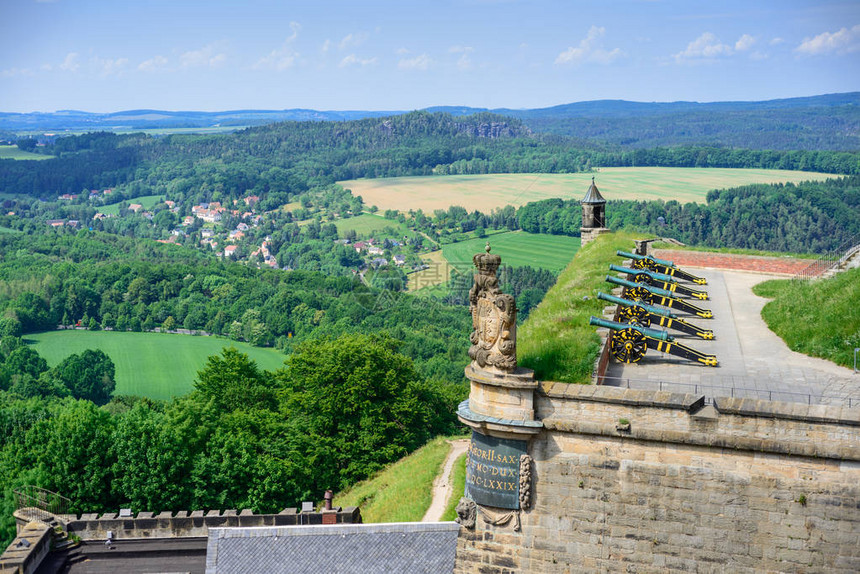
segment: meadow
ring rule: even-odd
[[[186,394],[192,390],[197,371],[204,367],[209,356],[221,353],[222,348],[232,346],[249,355],[261,369],[274,370],[281,367],[286,357],[278,351],[270,348],[261,348],[219,337],[182,335],[174,334],[70,330],[64,330],[25,335],[26,342],[32,344],[37,352],[44,357],[50,366],[54,366],[67,356],[88,349],[100,349],[112,358],[116,367],[116,394],[145,396],[154,399],[165,399]]]
[[[134,203],[142,205],[144,209],[150,209],[155,205],[164,200],[164,195],[150,195],[148,196],[140,196],[127,201],[130,204]],[[107,215],[119,215],[119,210],[121,202],[116,203],[99,207],[98,211]]]
[[[502,256],[502,264],[516,267],[528,265],[532,267],[545,269],[557,273],[567,266],[580,246],[580,238],[557,235],[534,234],[521,231],[514,231],[494,235],[488,238],[478,238],[443,246],[442,253],[447,262],[461,270],[466,269],[469,273],[473,266],[472,257],[477,253],[484,252],[488,239],[491,246],[491,253]]]
[[[386,219],[380,215],[370,214],[364,214],[357,216],[344,219],[340,219],[334,222],[340,236],[342,236],[346,230],[354,230],[359,238],[368,238],[388,227],[394,229],[396,234],[400,236],[405,235],[410,231],[404,225],[395,220]]]
[[[797,182],[811,180],[821,180],[839,176],[814,172],[760,169],[633,167],[602,168],[594,173],[556,174],[504,174],[408,177],[348,180],[337,182],[343,187],[362,197],[366,205],[375,205],[381,210],[392,209],[402,211],[422,209],[426,213],[456,205],[485,213],[507,205],[520,206],[530,202],[549,198],[578,199],[584,196],[593,175],[601,193],[607,200],[620,199],[649,200],[657,199],[704,203],[708,191],[757,183]]]
[[[38,154],[21,150],[15,145],[0,145],[0,159],[31,160],[44,160],[53,158],[55,156]]]

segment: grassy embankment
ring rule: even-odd
[[[197,372],[204,367],[209,356],[220,354],[223,348],[233,346],[257,362],[260,369],[273,370],[282,367],[285,356],[275,349],[261,348],[219,337],[181,335],[177,334],[67,330],[25,335],[25,341],[33,344],[36,351],[45,358],[50,366],[54,366],[67,356],[88,349],[100,349],[114,360],[116,368],[116,394],[137,395],[157,399],[165,399],[186,394],[192,390]]]
[[[605,282],[609,264],[620,260],[615,254],[616,249],[631,251],[633,247],[633,240],[641,235],[625,232],[618,232],[604,236],[580,249],[541,303],[533,310],[518,332],[518,361],[521,366],[534,370],[537,378],[541,380],[586,384],[590,382],[593,365],[599,351],[600,340],[594,327],[587,324],[591,315],[601,316],[605,303],[597,299],[597,291],[609,292],[611,285]]]
[[[551,174],[507,174],[426,176],[348,180],[337,183],[363,199],[366,205],[376,205],[382,210],[391,209],[403,211],[420,208],[426,213],[456,205],[472,210],[485,212],[508,205],[519,206],[534,201],[550,198],[579,199],[584,195],[594,175],[601,193],[609,200],[625,199],[646,200],[660,199],[704,203],[707,191],[758,183],[781,183],[828,179],[838,175],[811,172],[759,169],[636,167],[601,168],[597,173]]]
[[[790,280],[771,280],[756,285],[752,290],[757,295],[773,299],[763,307],[762,316],[769,328],[784,340],[791,350],[825,359],[849,368],[853,367],[853,356],[854,348],[860,347],[860,269],[853,269],[837,274],[832,278],[809,282]]]
[[[359,483],[342,493],[336,494],[334,501],[335,506],[359,506],[364,523],[399,522],[416,522],[421,520],[431,504],[433,481],[441,470],[450,448],[446,437],[438,437],[413,453],[390,465],[375,476]]]

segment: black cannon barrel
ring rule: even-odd
[[[674,341],[674,338],[665,331],[656,330],[636,325],[627,324],[610,321],[591,316],[589,323],[590,325],[602,327],[616,330],[633,329],[648,337],[662,341]]]
[[[643,256],[627,252],[621,250],[617,250],[616,255],[633,259],[638,260],[644,260],[648,259],[666,267],[675,267],[674,263],[670,261],[659,259],[652,256]]]

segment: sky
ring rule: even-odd
[[[537,108],[587,100],[620,99],[645,102],[759,100],[860,91],[860,0],[719,0],[431,0],[245,0],[0,0],[0,112],[75,110],[106,112],[135,109],[222,111],[239,109],[408,110],[440,105],[460,105],[491,108]]]

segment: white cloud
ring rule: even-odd
[[[322,46],[321,50],[324,54],[328,52],[330,50],[331,46],[331,41],[328,39],[326,39]]]
[[[432,63],[432,59],[425,53],[423,53],[413,58],[401,58],[398,62],[398,68],[406,70],[427,70]]]
[[[728,56],[733,53],[733,48],[728,45],[720,43],[716,36],[712,33],[706,32],[690,43],[684,51],[677,53],[674,57],[677,62],[686,61],[705,60]]]
[[[28,68],[22,68],[12,67],[14,68],[6,69],[0,71],[0,76],[5,77],[32,76],[34,72]]]
[[[188,51],[180,55],[180,64],[182,68],[201,67],[209,67],[214,68],[223,64],[226,60],[226,54],[222,53],[216,53],[215,46],[211,44],[197,50]]]
[[[474,50],[471,46],[451,46],[448,51],[453,54],[460,54],[456,64],[459,69],[465,71],[472,68],[472,63],[470,55]]]
[[[756,38],[748,34],[744,34],[736,42],[734,47],[735,51],[740,52],[745,51],[751,48],[756,42]]]
[[[803,43],[796,48],[795,51],[809,55],[822,55],[831,53],[844,54],[854,52],[860,50],[860,23],[849,29],[844,27],[836,32],[825,32],[818,35],[813,38],[806,38]]]
[[[378,58],[374,57],[373,58],[363,59],[358,57],[354,54],[349,54],[341,60],[339,66],[342,67],[357,66],[362,67],[370,65],[376,65],[378,62]]]
[[[555,64],[563,65],[567,64],[576,65],[585,62],[593,62],[603,64],[608,64],[624,55],[623,51],[618,48],[610,50],[604,49],[602,43],[601,39],[605,34],[605,27],[591,26],[585,38],[575,47],[571,46],[557,56]]]
[[[79,53],[72,52],[68,53],[64,60],[59,66],[60,69],[64,71],[76,72],[80,68],[79,57]]]
[[[138,70],[146,72],[150,72],[162,70],[166,68],[168,64],[168,59],[163,56],[158,55],[142,62],[138,66]]]
[[[339,50],[345,50],[348,48],[354,48],[359,46],[363,44],[368,38],[368,33],[349,33],[343,38],[341,40],[338,45]]]
[[[302,28],[301,24],[300,24],[292,20],[289,24],[292,34],[287,38],[286,42],[291,42],[295,41],[297,37],[299,32]]]
[[[96,70],[103,76],[117,74],[123,71],[128,62],[128,58],[105,59],[96,57],[92,57],[91,62]]]
[[[775,46],[784,43],[785,41],[783,38],[779,37],[774,37],[769,43],[770,45]]]

